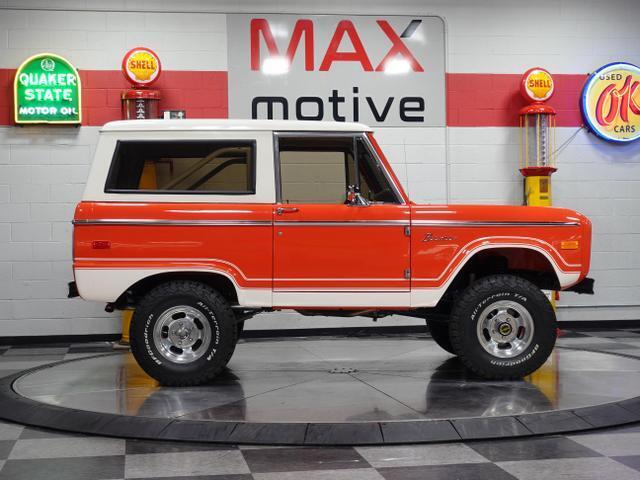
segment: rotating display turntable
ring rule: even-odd
[[[425,338],[297,339],[240,342],[227,370],[210,385],[188,388],[164,388],[146,375],[129,353],[115,353],[65,361],[25,371],[0,380],[0,418],[29,425],[83,433],[121,437],[208,442],[298,445],[382,444],[432,442],[512,437],[585,430],[640,421],[640,357],[558,347],[543,368],[521,381],[489,382],[470,375],[456,358],[445,353]]]

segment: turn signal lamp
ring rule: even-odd
[[[577,250],[579,247],[579,242],[575,240],[571,240],[573,241],[562,241],[559,247],[563,250]]]

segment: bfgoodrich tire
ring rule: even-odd
[[[450,353],[455,355],[455,352],[451,343],[449,329],[449,325],[447,322],[443,322],[431,321],[427,320],[427,324],[432,338],[441,348]]]
[[[556,320],[555,313],[548,299],[534,284],[522,278],[510,275],[495,275],[478,280],[466,289],[458,298],[452,311],[449,330],[452,347],[467,368],[486,379],[495,380],[501,379],[508,380],[518,379],[535,371],[546,361],[556,342]]]
[[[192,386],[208,382],[218,375],[229,361],[237,342],[237,332],[234,315],[226,300],[215,290],[201,283],[190,281],[173,281],[158,286],[145,295],[136,308],[130,328],[131,350],[138,363],[146,373],[164,385],[171,386]]]

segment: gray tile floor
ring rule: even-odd
[[[640,479],[640,424],[573,435],[458,443],[380,447],[303,448],[221,445],[130,440],[76,435],[0,423],[0,480],[147,479],[241,480],[245,479],[268,480],[304,480],[432,479],[491,480],[512,479]],[[0,348],[0,376],[46,363],[110,350],[109,344],[93,344]],[[640,330],[585,331],[565,332],[558,344],[578,348],[593,348],[640,356]]]

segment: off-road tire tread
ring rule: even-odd
[[[137,335],[133,335],[134,321],[144,321],[145,315],[138,315],[138,313],[148,312],[160,301],[168,297],[176,295],[188,295],[197,297],[216,309],[221,310],[228,321],[232,323],[235,319],[234,314],[227,301],[219,292],[209,286],[199,282],[187,280],[176,280],[159,285],[147,293],[141,300],[136,307],[131,324],[130,344],[132,352],[145,350],[144,344],[139,344]],[[215,362],[217,367],[209,369],[204,369],[200,375],[191,374],[188,378],[181,378],[173,376],[166,376],[160,381],[163,386],[180,387],[194,386],[209,382],[222,372],[233,355],[238,339],[238,329],[234,327],[229,330],[235,332],[233,340],[221,357],[221,361]],[[218,318],[219,322],[226,320]],[[140,364],[138,355],[136,358]]]
[[[464,339],[461,330],[461,322],[470,320],[462,317],[463,313],[477,304],[478,300],[498,289],[502,289],[510,291],[525,291],[530,297],[538,300],[543,308],[548,309],[547,314],[553,317],[555,327],[555,312],[549,301],[536,285],[521,277],[505,274],[500,274],[481,278],[465,289],[454,304],[449,323],[449,330],[451,343],[454,350],[467,369],[487,380],[515,380],[520,379],[527,374],[514,373],[509,375],[504,372],[485,368],[470,357],[464,346]],[[540,344],[541,351],[539,357],[546,360],[553,349],[556,338],[556,329],[554,327],[546,340]]]

